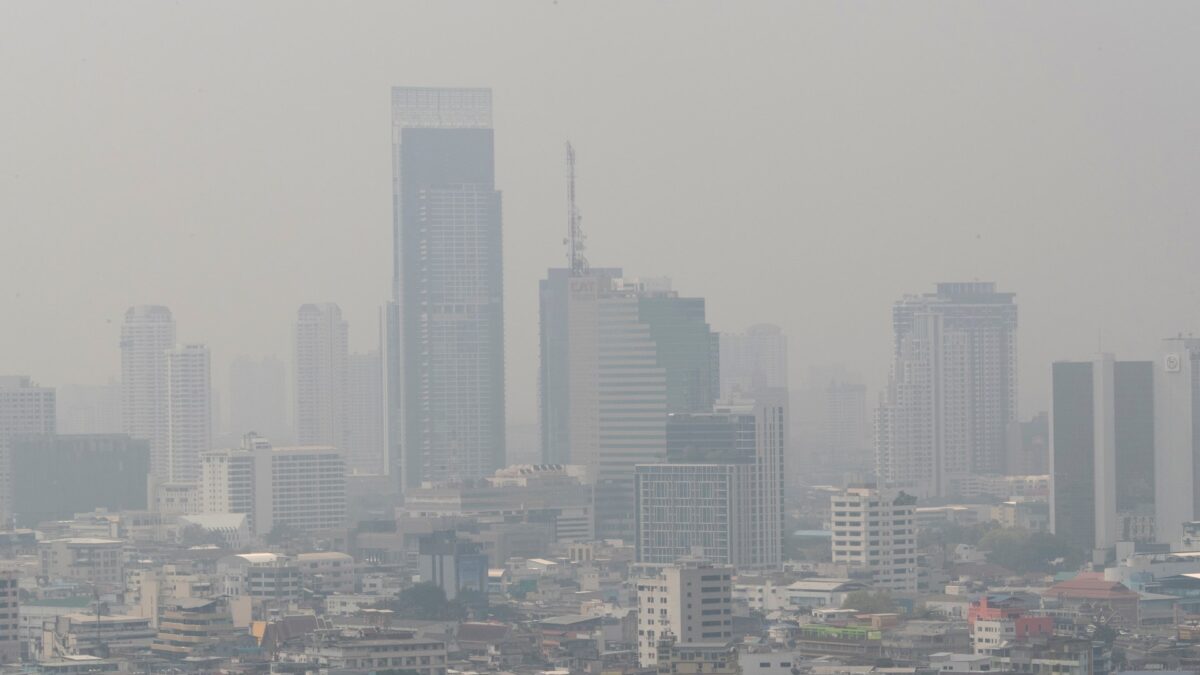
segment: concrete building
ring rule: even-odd
[[[253,358],[242,356],[234,359],[229,368],[229,383],[226,430],[236,437],[252,432],[279,442],[293,439],[293,430],[288,420],[286,367],[283,361],[274,357]]]
[[[0,663],[14,663],[20,660],[21,656],[20,628],[19,624],[20,606],[20,595],[19,591],[20,571],[14,568],[0,569]]]
[[[1127,525],[1139,515],[1152,516],[1155,510],[1154,426],[1153,363],[1117,361],[1109,354],[1090,362],[1056,362],[1052,367],[1051,456],[1052,487],[1050,501],[1052,531],[1064,536],[1073,544],[1087,550],[1111,548],[1117,541],[1133,539]]]
[[[702,314],[703,304],[699,299],[678,297],[666,279],[620,279],[620,270],[596,268],[572,276],[568,269],[551,269],[541,284],[541,413],[543,454],[547,461],[585,466],[587,480],[595,486],[597,537],[632,540],[635,535],[634,478],[636,464],[660,464],[665,457],[666,416],[675,408],[680,412],[707,410],[712,400],[717,344]]]
[[[731,640],[723,641],[718,640],[695,643],[678,642],[674,636],[668,635],[658,641],[656,648],[656,658],[657,672],[661,674],[684,674],[689,675],[705,673],[717,675],[742,675],[742,669],[739,664],[739,649]]]
[[[1154,468],[1156,537],[1158,541],[1176,544],[1184,534],[1184,524],[1200,519],[1200,437],[1195,430],[1200,424],[1200,338],[1179,338],[1163,340],[1159,361],[1154,366]]]
[[[326,629],[317,631],[295,646],[288,645],[280,655],[280,661],[295,663],[308,663],[321,672],[368,672],[377,673],[410,672],[419,675],[445,675],[447,671],[446,642],[420,636],[416,632],[376,628]]]
[[[399,414],[389,413],[389,446],[402,455],[396,475],[412,488],[424,482],[482,478],[505,465],[505,403],[503,278],[500,193],[495,189],[491,91],[487,89],[453,89],[393,87],[391,100],[393,156],[394,238],[393,302],[388,309],[388,398]]]
[[[176,326],[170,310],[166,306],[133,306],[126,312],[121,333],[121,410],[123,431],[133,437],[146,440],[150,443],[152,473],[161,481],[169,482],[168,439],[167,351],[176,346]]]
[[[750,327],[743,333],[721,332],[720,337],[720,377],[721,399],[727,399],[733,396],[752,397],[761,389],[788,389],[788,354],[787,337],[778,326],[767,324],[758,324]]]
[[[76,581],[106,587],[123,587],[125,582],[123,570],[122,540],[95,538],[65,538],[41,541],[37,546],[40,563],[40,575],[49,580]]]
[[[956,495],[955,480],[973,473],[1004,473],[1007,454],[1007,429],[1016,416],[1017,307],[1011,293],[996,292],[994,283],[986,282],[938,283],[935,293],[906,296],[893,307],[894,359],[891,375],[876,415],[876,472],[881,483],[922,497]]]
[[[384,409],[383,364],[378,350],[363,354],[351,354],[348,359],[346,412],[347,418],[347,466],[351,472],[363,474],[385,474],[385,422]]]
[[[348,447],[346,416],[348,368],[348,324],[343,320],[339,306],[333,303],[309,304],[299,307],[295,331],[295,412],[296,440],[299,445],[317,445],[330,446],[344,449]]]
[[[354,593],[356,583],[354,558],[347,554],[334,551],[299,553],[295,559],[305,588],[319,594],[344,593]]]
[[[246,631],[235,628],[228,603],[225,598],[180,598],[165,602],[159,615],[157,633],[151,647],[153,654],[173,660],[180,660],[206,652],[213,646]]]
[[[38,386],[27,376],[0,376],[0,523],[10,524],[13,511],[13,492],[11,447],[14,437],[35,434],[53,434],[56,430],[57,418],[55,389]]]
[[[479,544],[459,539],[451,530],[422,536],[419,540],[419,571],[422,582],[433,583],[443,590],[447,600],[454,600],[461,591],[486,592],[487,586],[488,558],[482,552]]]
[[[669,635],[686,644],[728,642],[732,640],[732,568],[696,562],[685,562],[661,570],[658,576],[639,579],[637,583],[638,615],[637,657],[641,667],[655,667],[659,662],[658,642]]]
[[[300,569],[295,560],[289,557],[273,553],[243,553],[224,557],[217,561],[217,574],[220,579],[222,594],[233,597],[246,596],[254,599],[284,602],[296,600],[300,595],[302,586]]]
[[[453,516],[491,522],[514,519],[523,522],[550,523],[553,528],[553,540],[559,542],[591,541],[594,537],[593,504],[591,486],[579,481],[577,468],[558,465],[519,465],[505,468],[484,479],[443,484],[427,484],[407,490],[404,497],[404,509],[407,515],[416,517]]]
[[[262,537],[281,525],[308,532],[340,528],[346,525],[346,481],[344,455],[338,448],[317,446],[272,448],[266,440],[250,435],[245,438],[242,447],[203,453],[200,490],[202,510],[207,513],[245,513],[249,515],[254,533]]]
[[[874,587],[881,590],[908,592],[917,591],[917,531],[914,513],[916,499],[904,493],[870,487],[852,487],[831,498],[831,522],[833,530],[832,562],[860,569],[870,574]]]
[[[147,480],[150,469],[149,442],[122,434],[50,435],[20,436],[12,442],[11,452],[13,483],[13,517],[20,527],[32,527],[43,521],[69,519],[75,514],[103,508],[113,511],[148,509]]]
[[[766,402],[759,404],[721,405],[722,412],[703,414],[674,414],[668,417],[667,435],[668,463],[639,465],[636,470],[637,528],[636,535],[637,561],[650,564],[672,564],[684,557],[697,557],[716,564],[734,565],[740,568],[768,568],[780,565],[782,558],[783,486],[783,457],[785,450],[784,404]]]
[[[212,448],[212,396],[210,369],[210,352],[204,345],[183,345],[167,351],[167,446],[163,470],[165,481],[173,483],[193,483],[199,479],[199,454]]]

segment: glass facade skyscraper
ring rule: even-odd
[[[389,439],[393,477],[399,471],[403,486],[414,486],[422,482],[480,478],[503,466],[505,458],[503,299],[500,193],[495,189],[490,90],[395,87],[392,91],[394,230],[393,302],[386,322],[389,328],[387,380]]]

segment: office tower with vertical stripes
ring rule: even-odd
[[[425,481],[483,478],[505,463],[505,405],[503,281],[501,234],[501,196],[495,188],[491,90],[396,87],[392,90],[394,249],[393,301],[388,310],[387,378],[389,452],[392,456],[391,472],[403,485],[416,486]]]
[[[169,481],[167,351],[176,346],[176,326],[170,310],[163,306],[144,305],[132,307],[126,312],[121,333],[121,410],[123,431],[131,436],[148,441],[150,445],[152,474],[161,481]]]

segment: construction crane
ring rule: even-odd
[[[568,248],[568,267],[572,277],[586,276],[589,267],[587,259],[583,254],[586,239],[581,227],[581,217],[576,200],[576,154],[571,144],[568,140],[565,145],[568,186],[567,192],[568,222],[568,235],[564,242]]]

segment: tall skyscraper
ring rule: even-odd
[[[997,293],[994,283],[986,282],[938,283],[936,293],[905,297],[892,309],[895,343],[892,373],[876,416],[876,468],[880,482],[924,496],[948,496],[956,493],[956,481],[972,474],[1004,473],[1007,429],[1016,416],[1016,343],[1017,309],[1012,293]]]
[[[15,437],[36,434],[53,434],[56,430],[56,397],[54,388],[40,387],[27,376],[0,376],[0,523],[9,524],[13,513],[12,464],[11,445]]]
[[[181,345],[166,352],[167,370],[167,387],[168,437],[165,470],[161,477],[165,483],[192,483],[199,480],[199,456],[201,452],[212,449],[212,398],[209,350],[204,345]]]
[[[1108,354],[1090,362],[1056,362],[1052,368],[1053,388],[1051,418],[1051,528],[1077,546],[1090,550],[1110,548],[1118,541],[1150,538],[1141,524],[1152,520],[1155,508],[1155,482],[1154,451],[1155,445],[1153,364],[1149,362],[1116,361]]]
[[[487,89],[454,89],[395,87],[392,91],[394,229],[393,301],[387,321],[389,329],[387,393],[390,407],[399,406],[400,415],[389,412],[389,441],[392,453],[399,452],[403,485],[418,486],[422,481],[482,478],[505,464],[503,290],[500,193],[495,189],[491,91]]]
[[[658,362],[665,369],[667,380],[667,405],[669,413],[708,412],[720,395],[719,372],[719,337],[706,322],[704,298],[681,297],[669,287],[669,280],[660,280],[656,288],[650,285],[639,297],[638,318],[648,326],[656,347]]]
[[[292,430],[287,418],[286,366],[282,360],[271,356],[259,358],[242,356],[234,359],[229,368],[228,431],[237,436],[254,432],[280,443],[292,438]]]
[[[301,445],[323,445],[345,449],[347,444],[346,408],[347,402],[348,354],[348,325],[342,318],[340,307],[333,303],[313,304],[303,304],[298,310],[295,334],[295,408],[294,419],[297,443]]]
[[[126,312],[121,334],[122,369],[121,374],[121,410],[124,432],[135,438],[147,440],[150,445],[152,473],[161,479],[166,479],[168,446],[167,351],[176,345],[176,326],[170,310],[162,306],[145,305],[132,307]]]
[[[1157,541],[1175,544],[1181,541],[1184,523],[1200,519],[1200,338],[1179,338],[1163,340],[1159,362],[1155,365],[1154,388],[1155,450],[1153,463],[1155,480],[1156,535]]]
[[[758,324],[750,327],[743,333],[732,333],[724,332],[720,334],[720,378],[721,398],[727,398],[737,395],[753,397],[756,391],[763,389],[788,389],[788,356],[787,337],[778,326],[767,324]]]
[[[347,468],[353,472],[368,474],[381,474],[384,470],[384,411],[383,368],[379,352],[374,351],[364,354],[351,354],[348,361],[347,400]]]

